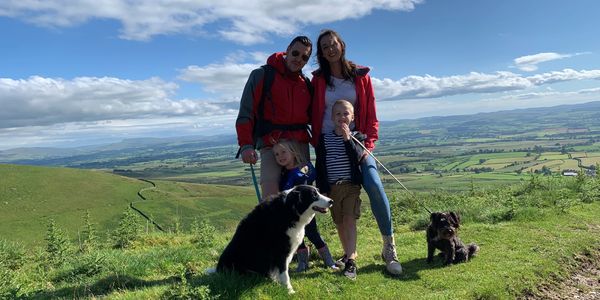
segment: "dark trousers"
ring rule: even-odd
[[[322,248],[322,247],[326,246],[326,244],[319,233],[316,221],[316,217],[314,217],[309,224],[306,225],[305,230],[305,235],[314,246],[318,249]],[[307,248],[303,240],[301,244],[299,245],[298,250]]]

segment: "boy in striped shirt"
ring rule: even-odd
[[[360,216],[361,199],[359,199],[362,179],[360,168],[360,162],[364,155],[363,150],[352,137],[358,140],[364,140],[364,134],[350,131],[350,125],[354,118],[354,109],[352,104],[346,100],[340,99],[335,102],[332,108],[332,119],[335,126],[334,130],[330,132],[324,132],[321,136],[316,148],[317,186],[321,192],[328,195],[334,202],[331,212],[345,255],[338,261],[343,269],[343,274],[350,279],[355,279],[357,270],[356,264],[357,252],[357,220]]]

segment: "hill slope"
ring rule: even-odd
[[[128,207],[129,203],[136,200],[138,191],[149,184],[138,180],[96,171],[62,168],[7,165],[0,164],[0,212],[0,238],[28,243],[34,242],[38,243],[42,241],[49,218],[55,219],[57,224],[71,233],[78,231],[83,224],[83,216],[86,210],[90,211],[93,222],[97,224],[100,232],[113,227],[117,224],[120,214]]]
[[[235,187],[219,185],[207,185],[162,181],[156,181],[156,188],[151,188],[151,183],[103,172],[79,169],[10,165],[0,164],[0,225],[0,239],[16,241],[27,244],[41,244],[43,240],[48,220],[53,217],[58,226],[65,229],[71,238],[76,239],[78,233],[84,226],[84,215],[86,210],[90,212],[91,221],[95,223],[100,234],[114,229],[118,223],[122,213],[131,203],[156,221],[166,230],[175,230],[175,223],[186,228],[196,219],[206,219],[219,228],[235,226],[241,217],[256,204],[256,197],[249,187]],[[142,200],[138,195],[139,191],[147,200]]]

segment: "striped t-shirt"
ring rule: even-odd
[[[333,131],[329,132],[324,134],[324,144],[326,152],[325,162],[327,168],[328,182],[333,184],[339,180],[351,180],[351,168],[350,161],[345,148],[343,137],[338,135]]]

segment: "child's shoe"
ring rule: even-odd
[[[341,269],[344,269],[347,259],[348,259],[346,255],[343,255],[342,257],[335,261],[335,266]]]
[[[327,245],[326,245],[321,248],[318,249],[319,256],[321,257],[324,263],[327,267],[332,269],[335,270],[339,270],[339,268],[336,264],[336,263],[333,259]]]
[[[297,267],[296,272],[303,272],[309,269],[309,252],[308,248],[297,249],[297,257],[298,263]]]

